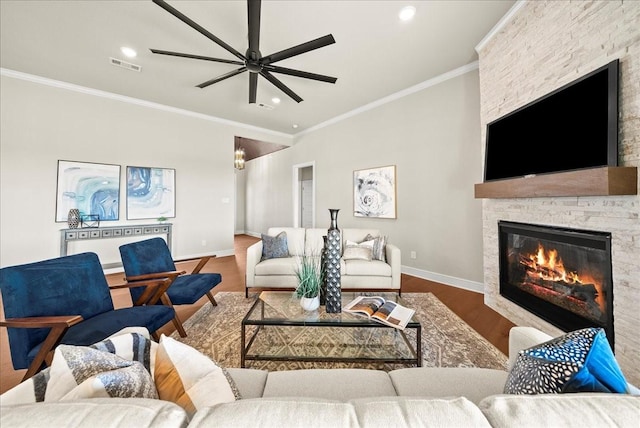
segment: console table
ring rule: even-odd
[[[164,224],[140,225],[128,225],[108,227],[88,228],[64,229],[61,230],[60,256],[67,256],[68,243],[71,241],[79,241],[116,238],[137,236],[166,234],[167,245],[171,248],[172,224],[166,223]]]

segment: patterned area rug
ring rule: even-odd
[[[422,324],[422,341],[423,367],[478,367],[500,369],[506,369],[507,357],[450,310],[431,293],[402,293],[405,303],[416,310],[416,317]],[[370,349],[389,347],[404,349],[404,339],[393,329],[357,329],[349,328],[269,327],[262,331],[252,346],[251,352],[290,352],[294,350],[297,355],[331,355],[356,356],[369,355]],[[242,292],[221,292],[215,295],[218,306],[214,307],[208,302],[183,324],[188,336],[181,339],[177,333],[173,333],[172,337],[197,349],[210,357],[223,367],[240,367],[240,348],[241,322],[256,297],[245,298]],[[354,367],[378,369],[389,371],[403,366],[391,364],[373,363],[369,364],[325,362],[312,363],[308,362],[248,361],[245,366],[273,371],[310,368],[337,368]],[[406,329],[409,340],[415,344],[415,330]]]

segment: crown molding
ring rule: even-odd
[[[294,135],[296,138],[313,132],[330,125],[340,122],[349,118],[363,113],[381,106],[434,86],[474,70],[478,69],[479,65],[478,60],[471,63],[435,77],[433,78],[367,104],[343,114],[311,127]]]
[[[4,68],[0,68],[0,75],[8,77],[27,81],[38,84],[104,98],[135,105],[187,116],[221,124],[250,130],[285,138],[292,139],[292,135],[239,122],[237,122],[187,110],[135,98],[112,93],[52,79],[26,73]]]
[[[479,43],[475,48],[476,52],[479,53],[484,47],[505,25],[512,20],[513,16],[515,16],[520,9],[526,4],[528,0],[518,0],[510,9],[487,34]]]

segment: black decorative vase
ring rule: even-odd
[[[327,236],[323,236],[323,246],[321,254],[320,266],[321,272],[321,282],[320,303],[322,306],[326,305],[326,270],[327,262],[326,264],[327,244]]]
[[[325,272],[326,290],[326,302],[325,304],[327,313],[341,313],[341,273],[340,269],[341,249],[341,233],[337,224],[337,217],[339,209],[329,209],[331,217],[331,224],[327,234],[325,257],[326,268]]]

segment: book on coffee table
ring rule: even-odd
[[[403,306],[391,300],[386,300],[382,297],[378,296],[358,296],[343,308],[344,312],[365,316],[374,321],[403,330],[411,319],[415,312],[415,310]]]

